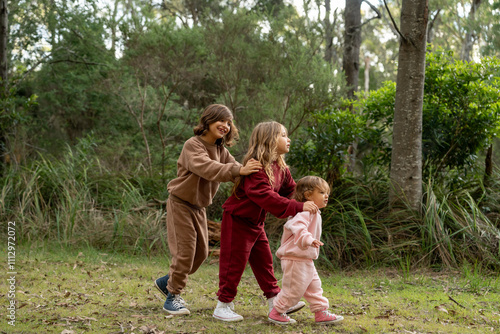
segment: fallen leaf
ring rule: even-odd
[[[482,315],[479,316],[487,323],[490,323],[490,320],[484,316]]]
[[[360,325],[359,324],[359,328],[365,332],[368,332],[368,330]]]
[[[381,316],[376,316],[375,319],[388,319],[389,317],[389,315],[379,315]]]
[[[143,319],[149,318],[147,316],[143,315],[131,315],[132,318],[136,318]]]
[[[436,308],[435,309],[442,312],[448,313],[448,310],[443,307],[444,306],[439,305],[434,307]]]

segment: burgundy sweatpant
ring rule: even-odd
[[[267,236],[264,230],[264,222],[257,225],[239,217],[224,212],[221,227],[221,240],[219,270],[219,290],[217,293],[219,301],[226,303],[233,301],[237,293],[237,289],[246,266],[247,262],[249,262],[258,283],[266,298],[270,298],[276,296],[280,291],[274,274],[273,265],[273,259]]]

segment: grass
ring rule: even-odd
[[[152,287],[152,281],[167,271],[169,258],[161,255],[167,249],[164,206],[165,188],[152,177],[141,175],[119,175],[105,169],[96,157],[88,153],[89,145],[84,143],[74,149],[68,149],[61,160],[43,158],[0,179],[0,221],[17,221],[16,238],[19,245],[16,249],[16,300],[18,305],[16,327],[11,327],[6,320],[0,323],[0,333],[224,333],[228,332],[273,333],[280,331],[295,333],[469,333],[500,332],[500,278],[489,274],[500,269],[500,202],[498,177],[492,178],[488,189],[478,182],[451,192],[445,186],[430,182],[426,184],[421,215],[411,212],[389,210],[387,191],[389,182],[386,176],[373,176],[366,180],[346,179],[336,188],[328,206],[322,212],[324,246],[316,263],[320,267],[324,290],[331,303],[333,311],[344,316],[346,320],[337,327],[316,326],[310,313],[304,310],[293,316],[299,323],[294,327],[280,328],[267,322],[266,303],[250,270],[245,273],[236,301],[237,310],[246,318],[243,322],[231,324],[221,323],[211,317],[216,300],[218,266],[208,261],[189,281],[184,298],[190,303],[192,315],[185,317],[170,317],[162,312],[163,297]],[[277,247],[282,231],[282,221],[271,218],[266,221],[266,228],[273,250]],[[220,217],[220,208],[227,195],[223,185],[207,214]],[[7,296],[9,284],[2,279],[0,295]],[[6,243],[1,251],[7,255]]]
[[[425,183],[421,214],[408,210],[391,210],[388,199],[390,181],[385,170],[359,177],[347,177],[335,184],[329,204],[322,212],[324,245],[318,264],[339,270],[391,266],[410,269],[416,267],[457,269],[467,263],[477,262],[490,269],[500,269],[500,184],[496,181],[500,176],[500,170],[496,170],[487,187],[476,176],[453,191],[449,190],[450,186],[430,180]],[[89,246],[98,249],[109,249],[139,255],[163,254],[168,248],[165,227],[165,200],[167,196],[166,186],[157,173],[153,176],[143,172],[118,173],[106,168],[94,151],[95,145],[91,139],[83,139],[73,147],[67,147],[58,158],[42,155],[25,166],[8,170],[0,180],[0,221],[16,220],[22,222],[16,232],[16,239],[21,242],[37,242],[56,241],[69,247]],[[220,221],[222,204],[229,195],[231,182],[222,185],[212,205],[207,208],[207,218]],[[280,240],[283,221],[270,217],[266,222],[266,229],[273,245]]]
[[[345,317],[343,323],[333,326],[319,326],[314,324],[313,316],[306,308],[292,316],[298,323],[292,327],[280,327],[267,322],[267,304],[249,268],[245,273],[235,303],[237,312],[244,316],[244,321],[236,323],[223,323],[212,318],[216,300],[218,266],[210,257],[195,275],[191,275],[184,296],[192,313],[188,316],[169,316],[162,311],[163,297],[153,286],[152,281],[167,271],[169,263],[167,256],[126,255],[122,253],[107,253],[91,248],[66,247],[37,242],[32,244],[18,245],[16,249],[16,297],[17,304],[16,327],[10,326],[3,315],[0,325],[0,333],[259,333],[275,333],[279,331],[294,333],[489,333],[500,332],[500,277],[487,274],[479,264],[464,266],[461,270],[441,272],[403,268],[344,271],[320,271],[325,296],[329,299],[332,311]],[[7,283],[5,279],[0,282],[1,294],[6,297]],[[8,254],[4,245],[1,254]],[[277,269],[278,280],[281,274]]]

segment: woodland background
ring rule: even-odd
[[[252,128],[260,121],[275,120],[286,126],[293,143],[287,159],[295,179],[307,174],[321,175],[333,186],[329,205],[323,211],[323,242],[320,264],[328,268],[386,266],[446,268],[470,264],[479,269],[498,269],[500,265],[500,197],[498,141],[500,96],[500,0],[403,0],[369,1],[348,0],[339,7],[327,0],[295,3],[279,0],[237,1],[186,0],[180,1],[141,0],[75,1],[58,0],[0,1],[1,63],[0,130],[0,215],[2,222],[17,221],[17,242],[53,241],[68,245],[86,245],[100,249],[147,254],[167,251],[164,202],[167,197],[166,185],[176,174],[176,161],[185,140],[190,137],[202,110],[210,103],[222,103],[232,109],[241,134],[239,144],[229,150],[239,161],[244,154]],[[421,119],[421,136],[413,138],[421,145],[393,151],[398,89],[406,82],[398,78],[400,48],[409,44],[404,32],[409,23],[402,12],[405,5],[429,6],[419,27],[425,32],[425,83],[417,116]],[[405,194],[397,193],[400,203],[395,209],[391,165],[394,158],[415,159],[415,155],[403,156],[413,148],[420,153],[415,162],[421,178],[407,189],[417,200],[405,201]],[[230,194],[231,184],[223,184],[207,214],[215,222],[221,219],[221,205]],[[281,221],[270,218],[266,224],[273,248],[279,240]]]

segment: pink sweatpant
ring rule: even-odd
[[[302,261],[286,260],[282,259],[281,263],[283,274],[281,290],[274,300],[274,306],[279,313],[283,313],[291,307],[297,304],[302,297],[308,302],[311,312],[315,313],[329,308],[329,302],[327,298],[323,297],[323,291],[321,287],[321,281],[314,265],[313,261]]]

